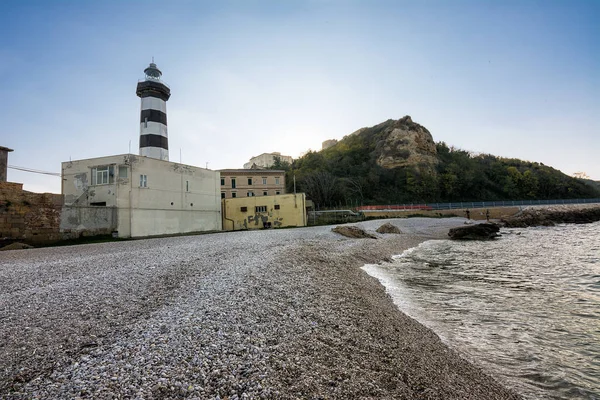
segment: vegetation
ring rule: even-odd
[[[376,161],[381,146],[384,123],[365,130],[358,135],[347,136],[334,146],[321,151],[311,151],[291,164],[277,160],[272,168],[286,170],[287,192],[293,191],[293,178],[295,174],[298,190],[307,193],[318,208],[355,205],[479,201],[586,198],[600,197],[600,185],[568,176],[553,168],[540,163],[498,157],[488,154],[475,154],[449,146],[443,142],[436,143],[439,165],[426,168],[421,166],[387,169],[380,167]]]

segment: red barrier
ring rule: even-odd
[[[430,206],[424,205],[374,205],[370,206],[361,206],[357,207],[357,211],[376,211],[397,210],[430,210],[434,209]]]

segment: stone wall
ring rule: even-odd
[[[61,210],[64,196],[58,194],[29,192],[22,189],[22,184],[9,182],[0,182],[0,247],[17,241],[32,244],[41,244],[59,241],[63,238],[59,230]]]

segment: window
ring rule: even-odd
[[[256,206],[255,208],[255,212],[259,213],[260,212],[266,212],[267,210],[267,206]]]
[[[91,179],[91,185],[99,185],[113,183],[114,179],[114,166],[106,166],[100,166],[92,168]]]
[[[225,192],[221,192],[221,199],[225,199]]]
[[[236,178],[231,178],[231,186],[234,190],[236,187]]]
[[[232,198],[236,198],[237,197],[237,193],[236,192],[232,192]]]
[[[241,212],[247,212],[247,207],[243,206],[245,207],[241,207]]]
[[[90,206],[106,206],[106,202],[90,202]]]
[[[248,178],[248,185],[252,185],[252,178]]]
[[[262,179],[262,184],[265,185],[267,184],[267,179],[268,178],[264,177]]]
[[[225,178],[221,178],[220,180],[221,182],[221,186],[224,186],[225,184]]]
[[[268,194],[268,191],[264,191],[263,194],[265,196],[269,195]]]
[[[126,179],[128,176],[128,167],[126,166],[119,166],[118,172],[119,174],[119,178],[122,179]]]
[[[189,192],[189,181],[186,180],[186,192]]]
[[[148,119],[146,116],[144,123],[144,128],[147,128],[148,126]]]
[[[281,178],[277,177],[275,179],[275,184],[278,185],[280,184],[280,179]]]
[[[255,194],[251,191],[250,191],[248,192],[247,193],[247,197],[253,197],[254,195]]]
[[[141,176],[140,174],[140,187],[144,187],[143,188],[147,187],[147,175],[142,174]]]
[[[280,208],[280,205],[276,204],[275,206],[274,204],[274,209],[277,210],[281,209]]]
[[[276,191],[276,195],[280,195],[280,191]]]

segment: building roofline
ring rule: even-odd
[[[2,146],[0,146],[0,151],[12,152],[15,150]]]
[[[90,161],[109,158],[122,157],[131,156],[139,158],[143,158],[151,160],[158,162],[163,162],[173,164],[196,168],[209,171],[218,172],[217,170],[211,170],[203,167],[192,165],[159,159],[151,157],[138,155],[139,154],[126,153],[122,154],[110,155],[105,156],[95,157],[83,159],[64,161],[61,163],[77,162],[86,161]]]

